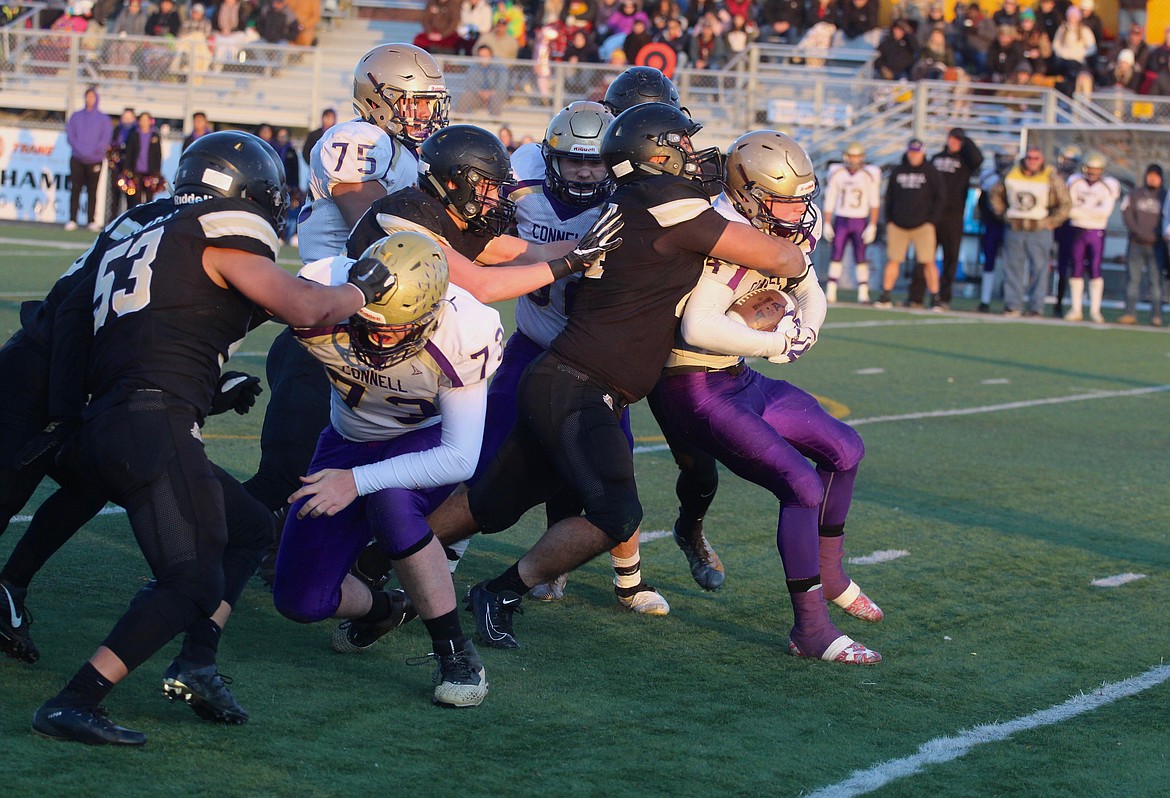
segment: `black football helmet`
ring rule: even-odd
[[[256,136],[242,131],[221,131],[208,134],[195,140],[181,155],[176,173],[174,195],[178,204],[186,197],[245,198],[262,207],[279,236],[283,233],[290,202],[283,163],[272,147]]]
[[[664,103],[645,103],[621,112],[608,129],[601,143],[601,158],[619,186],[647,175],[670,174],[706,183],[719,182],[722,177],[721,154],[717,147],[694,152],[690,138],[702,128],[681,109]]]
[[[511,200],[486,196],[493,186],[497,188],[512,183],[509,153],[500,140],[490,132],[471,125],[455,125],[440,130],[429,137],[421,144],[418,152],[419,188],[438,199],[468,224],[470,229],[494,236],[501,235],[514,220],[516,206]]]
[[[657,68],[646,66],[631,66],[618,75],[611,83],[607,89],[602,102],[615,116],[630,108],[640,104],[656,102],[671,105],[677,108],[681,108],[678,92],[672,81]]]

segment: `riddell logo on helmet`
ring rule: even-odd
[[[812,180],[802,184],[797,187],[796,192],[797,196],[810,192],[814,190],[816,186],[816,181]]]

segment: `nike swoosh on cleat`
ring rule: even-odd
[[[512,599],[505,598],[501,598],[500,602],[504,606],[511,606],[520,602],[521,598],[510,598]]]
[[[491,619],[490,614],[485,616],[485,622],[486,630],[488,633],[488,638],[493,641],[499,641],[506,638],[506,634],[498,632],[498,631],[494,626]]]
[[[15,629],[19,628],[23,623],[23,614],[17,614],[14,600],[11,594],[6,587],[0,586],[4,591],[8,600],[11,620],[11,626]]]

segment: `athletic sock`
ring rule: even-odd
[[[640,568],[640,555],[636,553],[631,557],[623,558],[610,553],[611,561],[615,573],[614,580],[615,587],[619,589],[634,588],[642,584],[642,579]]]
[[[358,618],[352,619],[358,623],[377,623],[389,617],[392,609],[392,603],[391,596],[383,590],[371,591],[372,604],[370,610],[364,615]]]
[[[180,652],[179,657],[183,664],[188,664],[196,668],[205,667],[215,663],[222,630],[216,623],[209,618],[201,618],[188,627]]]
[[[850,584],[850,580],[843,567],[844,525],[823,526],[819,527],[819,559],[825,597],[831,600],[839,596],[847,590]]]
[[[504,573],[487,583],[486,589],[494,593],[500,593],[506,591],[510,591],[522,596],[528,593],[531,588],[519,577],[518,562],[508,568]]]
[[[99,673],[88,660],[72,678],[63,690],[46,704],[55,707],[85,707],[90,708],[98,706],[113,688],[113,684]]]
[[[449,654],[462,649],[465,640],[458,615],[459,610],[455,609],[447,613],[432,619],[422,619],[431,637],[433,649],[436,654]]]

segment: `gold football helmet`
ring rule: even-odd
[[[751,221],[754,226],[768,233],[789,238],[798,244],[807,240],[817,219],[810,205],[819,192],[819,182],[808,154],[796,141],[786,134],[772,130],[760,130],[743,135],[730,146],[725,165],[725,180],[728,194],[737,210]],[[774,214],[773,203],[800,203],[804,207],[794,222],[781,219]]]
[[[393,43],[378,45],[363,55],[354,70],[353,104],[356,112],[362,119],[383,129],[390,135],[417,145],[448,124],[451,100],[442,71],[432,55],[414,45]]]

